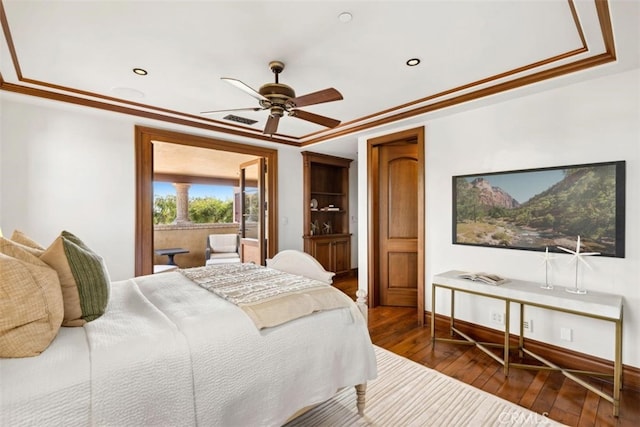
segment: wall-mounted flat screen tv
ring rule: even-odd
[[[598,252],[603,256],[624,258],[625,252],[625,161],[609,162],[454,176],[452,184],[453,190],[453,244],[540,251],[561,252],[557,246],[574,249],[579,235],[581,240],[580,252]]]

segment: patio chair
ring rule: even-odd
[[[239,238],[237,234],[212,234],[207,237],[207,246],[205,251],[206,265],[222,264],[227,263],[240,263],[239,248]]]

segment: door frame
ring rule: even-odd
[[[153,219],[152,215],[153,205],[153,142],[158,141],[258,156],[266,159],[268,169],[267,178],[268,193],[267,204],[269,211],[267,256],[272,257],[277,253],[278,219],[277,190],[277,150],[268,148],[238,143],[212,138],[173,131],[135,125],[135,155],[136,163],[135,168],[136,192],[135,245],[135,276],[153,274]]]
[[[379,157],[378,150],[381,145],[396,143],[400,141],[416,141],[418,154],[418,192],[417,196],[418,202],[418,240],[417,245],[418,269],[417,276],[418,280],[417,293],[417,317],[420,325],[424,325],[425,305],[425,212],[425,152],[424,127],[418,127],[374,138],[367,140],[367,180],[368,234],[369,238],[367,256],[369,306],[373,308],[380,304],[380,297],[377,284],[379,271],[377,267],[380,254],[378,249],[379,237],[379,212],[380,206],[378,198],[379,193],[378,182],[379,176],[378,171]]]
[[[266,237],[264,224],[266,219],[265,210],[265,185],[266,163],[263,157],[240,164],[240,220],[239,236],[240,244],[240,256],[242,262],[250,262],[245,259],[245,247],[257,247],[258,254],[258,265],[265,265],[266,256],[265,246],[264,242]],[[246,168],[254,165],[258,167],[258,175],[256,183],[258,198],[258,222],[257,239],[249,238],[245,237],[246,229],[246,219],[245,214],[246,204],[246,189],[247,185]]]

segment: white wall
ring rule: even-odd
[[[20,229],[46,247],[64,229],[75,233],[97,252],[104,256],[113,278],[131,277],[133,272],[134,247],[133,243],[135,203],[133,130],[131,124],[116,117],[99,116],[11,102],[2,102],[2,223],[3,233],[9,236],[14,229]]]
[[[292,249],[303,250],[303,241],[302,237],[303,233],[303,175],[302,166],[303,162],[302,157],[298,148],[291,147],[279,148],[278,155],[278,167],[279,171],[278,182],[279,215],[280,219],[279,226],[279,249]]]
[[[3,144],[3,134],[2,130],[3,116],[2,111],[3,113],[3,105],[0,98],[0,236],[4,235],[1,228],[3,223],[2,216],[3,209],[2,208],[3,204],[1,195],[3,186],[2,187],[3,175],[1,172],[2,170],[3,158],[3,152],[2,148]]]
[[[624,294],[624,364],[640,367],[639,341],[640,331],[640,100],[640,70],[634,70],[500,103],[425,121],[426,137],[426,288],[426,310],[431,310],[431,275],[453,269],[491,271],[511,278],[544,281],[544,270],[537,252],[453,245],[451,241],[451,177],[457,175],[620,160],[626,160],[626,255],[625,259],[598,257],[588,259],[594,268],[583,275],[580,282],[587,290]],[[533,332],[529,336],[533,339],[568,347],[577,351],[609,359],[613,359],[613,328],[599,322],[568,315],[530,309],[528,318],[533,320]],[[456,303],[456,314],[465,320],[495,328],[489,319],[490,310],[503,311],[502,304],[492,300],[480,301],[471,297],[461,298]],[[368,244],[366,236],[366,137],[359,140],[359,184],[360,253],[364,253]],[[573,286],[573,269],[567,264],[571,255],[559,255],[554,264],[552,279],[558,285]],[[360,287],[366,287],[366,256],[359,259]],[[448,296],[443,293],[438,299],[437,313],[448,314]],[[573,328],[573,342],[559,341],[560,327]]]

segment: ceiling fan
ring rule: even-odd
[[[275,83],[266,83],[257,91],[239,80],[231,78],[220,78],[241,90],[258,100],[260,107],[205,111],[200,114],[208,114],[226,111],[252,111],[269,110],[269,116],[263,131],[264,134],[276,134],[279,120],[284,114],[331,128],[338,126],[340,121],[328,117],[297,109],[300,107],[335,101],[343,99],[342,95],[335,88],[329,88],[297,97],[292,87],[278,82],[278,76],[284,69],[284,63],[279,61],[271,61],[268,66],[275,75]]]

